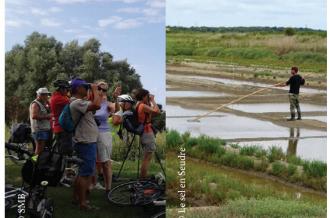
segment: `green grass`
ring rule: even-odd
[[[259,146],[254,145],[241,147],[236,144],[230,144],[227,146],[225,141],[220,139],[205,136],[191,137],[189,133],[181,134],[174,130],[168,131],[168,136],[173,142],[180,143],[175,146],[175,144],[171,145],[173,147],[167,150],[177,150],[175,148],[179,146],[185,146],[188,155],[192,157],[211,162],[216,164],[244,170],[252,170],[261,172],[275,176],[285,181],[309,187],[319,191],[326,192],[326,174],[327,164],[320,161],[305,161],[298,157],[292,156],[287,156],[280,147],[273,146],[266,150]]]
[[[327,170],[327,164],[320,161],[307,161],[303,164],[304,170],[308,176],[315,177],[321,177],[326,176]]]
[[[250,199],[240,198],[242,199],[230,201],[226,206],[222,207],[199,208],[192,209],[188,208],[187,213],[185,217],[190,218],[201,218],[205,217],[224,218],[280,218],[317,218],[326,217],[326,209],[317,205],[314,205],[310,203],[304,203],[292,201],[284,200],[280,200],[272,198],[268,198],[260,200],[256,199]],[[176,217],[175,215],[176,211],[172,209],[173,210],[167,210],[167,218]]]
[[[272,165],[272,169],[271,173],[274,175],[282,177],[285,177],[287,172],[287,168],[286,165],[280,162],[274,162]]]
[[[54,200],[55,204],[55,216],[64,218],[69,217],[91,218],[108,217],[142,217],[140,218],[149,217],[156,213],[159,209],[152,207],[121,207],[110,203],[106,198],[104,191],[97,190],[93,190],[90,197],[90,200],[92,204],[100,208],[100,210],[89,212],[83,212],[79,210],[79,208],[71,204],[72,194],[72,188],[60,187],[48,187],[48,196]],[[15,164],[7,158],[5,164],[5,182],[17,186],[21,186],[21,178],[20,174],[21,166]],[[135,179],[137,174],[137,147],[134,146],[128,160],[125,164],[121,176],[122,178]],[[113,158],[116,162],[113,162],[113,173],[116,175],[120,167],[123,156],[127,148],[123,143],[119,141],[119,138],[115,137],[115,142],[113,145]],[[156,137],[157,146],[157,150],[161,157],[165,158],[165,133],[161,133]],[[153,158],[149,170],[149,174],[154,175],[162,171],[159,165]],[[6,215],[6,217],[15,217],[15,211],[9,211]],[[114,182],[112,186],[113,187],[124,181],[119,182]],[[162,159],[163,165],[164,163],[164,159]],[[141,167],[141,160],[140,165]]]
[[[188,212],[184,217],[235,217],[241,215],[245,215],[242,217],[291,217],[318,216],[323,217],[326,213],[326,197],[315,198],[315,196],[303,193],[300,199],[295,198],[297,190],[292,189],[292,187],[286,187],[281,184],[252,176],[247,176],[231,170],[227,170],[204,162],[186,159],[186,169],[187,193],[190,198],[187,198]],[[179,203],[176,193],[178,187],[177,168],[179,164],[177,159],[175,153],[167,153],[167,189],[168,193],[174,193],[169,195],[168,204],[168,208],[176,208]],[[190,211],[189,207],[194,206],[197,200],[199,206],[205,207],[216,206],[209,209],[213,209],[217,207],[216,212],[206,210],[202,210],[198,212],[193,209]],[[167,217],[177,217],[176,209],[167,210]]]
[[[167,132],[166,137],[166,146],[169,148],[173,148],[177,146],[182,144],[183,142],[183,141],[180,134],[176,131],[175,130],[171,130]]]
[[[281,160],[285,158],[285,155],[282,149],[278,147],[274,146],[273,146],[269,148],[269,151],[267,155],[269,161],[272,162],[276,161],[277,160]]]
[[[202,218],[206,217],[223,218],[321,218],[326,217],[326,210],[325,208],[315,204],[296,201],[283,200],[275,199],[270,197],[263,199],[250,199],[242,198],[238,200],[232,200],[226,205],[222,207],[191,208],[188,208],[185,217],[190,218]],[[177,217],[177,209],[167,209],[167,218]]]
[[[293,36],[286,36],[285,34],[273,33],[269,33],[259,34],[258,32],[242,33],[230,33],[232,32],[221,33],[181,31],[182,32],[167,32],[166,42],[167,40],[166,54],[169,59],[173,60],[191,59],[195,61],[218,61],[248,66],[257,65],[277,67],[299,66],[306,71],[326,73],[326,68],[327,51],[326,44],[326,37],[316,34],[310,33],[299,33]],[[256,77],[263,76],[272,76],[271,72],[256,73]]]

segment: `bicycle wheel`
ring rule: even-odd
[[[17,199],[16,196],[16,192],[17,192],[15,188],[10,186],[6,186],[5,189],[5,209],[7,210],[12,208],[15,207]]]
[[[54,204],[53,200],[49,199],[42,199],[37,208],[38,213],[40,218],[53,218],[54,216]]]
[[[150,218],[166,218],[166,213],[167,212],[163,211],[161,212],[160,212]]]
[[[159,185],[153,182],[149,181],[132,181],[130,182],[124,183],[115,187],[109,192],[108,197],[109,201],[115,204],[125,206],[131,205],[132,206],[140,206],[149,204],[156,200],[161,196],[162,192],[162,191]]]

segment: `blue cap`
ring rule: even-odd
[[[83,86],[85,86],[87,89],[89,85],[85,80],[79,79],[73,79],[71,82],[71,89],[73,93],[75,93],[78,87]]]

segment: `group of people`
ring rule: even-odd
[[[79,205],[81,209],[89,210],[94,208],[88,202],[87,197],[91,189],[95,183],[96,171],[103,172],[104,186],[106,193],[110,192],[112,179],[111,155],[112,149],[112,126],[120,125],[123,121],[123,114],[134,107],[137,112],[139,122],[144,125],[144,129],[143,133],[140,137],[140,141],[144,152],[140,175],[141,179],[147,177],[147,173],[154,151],[156,150],[155,137],[152,127],[151,120],[153,115],[160,113],[160,109],[156,103],[154,96],[150,94],[148,90],[142,89],[134,90],[131,95],[126,94],[122,94],[121,86],[117,86],[112,94],[112,101],[109,101],[107,96],[109,85],[104,81],[98,81],[92,84],[78,78],[76,78],[70,81],[60,80],[55,81],[53,85],[57,89],[51,94],[46,87],[40,88],[36,91],[37,97],[30,105],[30,118],[32,134],[36,144],[35,155],[40,154],[48,143],[54,137],[57,150],[64,154],[70,155],[75,151],[77,156],[84,161],[80,166],[78,175],[75,180],[74,185],[73,202]],[[68,132],[63,129],[60,124],[59,119],[63,110],[66,105],[69,105],[71,116],[75,127],[73,132]]]

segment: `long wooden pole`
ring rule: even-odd
[[[246,98],[256,94],[263,91],[271,88],[280,84],[283,84],[283,82],[279,83],[278,83],[270,87],[263,88],[249,94],[243,96],[228,103],[222,105],[211,111],[201,115],[196,116],[196,118],[187,121],[190,122],[199,122],[199,120],[205,117],[206,117],[211,114],[227,106],[240,101]]]

